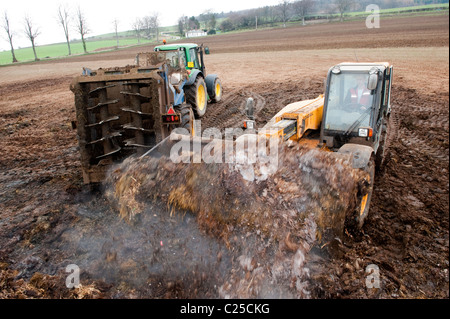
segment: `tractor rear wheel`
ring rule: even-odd
[[[181,114],[181,124],[176,128],[183,128],[189,131],[189,132],[192,136],[194,133],[194,129],[193,125],[194,119],[194,114],[192,108],[189,104],[182,104],[174,107],[175,111]]]
[[[196,117],[198,118],[203,116],[206,112],[207,104],[207,90],[204,78],[198,75],[193,85],[188,86],[185,92],[187,102],[192,105],[192,108]]]

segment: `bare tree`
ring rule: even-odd
[[[90,31],[88,28],[86,20],[84,15],[80,7],[78,7],[77,12],[77,29],[81,37],[82,42],[84,51],[84,53],[87,53],[85,37],[85,35],[89,33]]]
[[[118,30],[118,20],[116,17],[113,21],[114,31],[115,29],[116,45],[116,49],[120,48],[119,47],[119,43]]]
[[[209,21],[209,24],[210,30],[215,30],[217,25],[217,22],[216,17],[214,13],[213,14],[212,12],[211,17]]]
[[[199,15],[198,19],[201,24],[203,23],[203,28],[206,29],[215,29],[217,24],[216,16],[212,9],[207,9],[209,10],[205,10],[202,14]]]
[[[40,33],[39,29],[35,27],[33,27],[33,24],[31,19],[27,14],[24,19],[25,25],[25,29],[24,31],[26,35],[30,41],[32,45],[33,52],[35,57],[35,61],[36,61],[40,60],[38,59],[35,47],[35,40],[36,38]]]
[[[324,6],[324,11],[326,14],[326,18],[328,23],[329,21],[330,16],[332,18],[333,15],[336,11],[336,6],[330,3],[329,3]]]
[[[306,25],[305,21],[305,17],[312,9],[314,5],[314,0],[300,0],[293,3],[294,10],[302,19],[302,24],[305,25]]]
[[[71,55],[71,51],[69,35],[69,30],[70,16],[68,8],[64,6],[60,5],[58,8],[58,21],[59,23],[62,27],[64,31],[65,36],[68,48],[68,54]]]
[[[151,38],[152,34],[155,34],[156,40],[158,43],[159,41],[159,13],[155,12],[157,13],[154,13],[150,16],[145,16],[142,20],[143,26],[143,30],[147,38]]]
[[[150,16],[144,16],[141,21],[142,25],[142,30],[146,38],[149,39],[151,38],[151,31],[152,33],[151,26],[151,20]]]
[[[194,17],[196,16],[191,16],[188,20],[188,30],[195,30],[200,29],[200,22]]]
[[[202,26],[203,25],[204,30],[205,28],[206,30],[208,25],[211,17],[212,11],[213,10],[210,9],[206,10],[198,16],[198,19]]]
[[[141,33],[143,28],[143,24],[141,20],[142,19],[136,18],[132,25],[132,28],[134,31],[138,40],[138,44],[140,44]]]
[[[354,1],[352,0],[335,0],[336,7],[340,14],[340,21],[343,22],[344,20],[344,13],[348,11],[354,3]]]
[[[273,6],[268,6],[264,7],[264,15],[267,16],[268,20],[269,22],[270,20],[270,25],[273,26],[275,21],[276,21],[277,15],[277,7]]]
[[[189,18],[187,16],[183,15],[178,19],[178,30],[181,36],[183,37],[185,34],[185,30],[186,32],[188,28]]]
[[[286,27],[286,23],[289,19],[290,15],[290,6],[291,4],[289,0],[281,0],[279,3],[278,8],[281,19],[283,23],[283,27]]]
[[[153,30],[156,35],[156,41],[159,42],[159,26],[160,28],[159,14],[158,12],[154,12],[151,17],[151,26]]]
[[[11,48],[12,60],[13,63],[15,63],[19,61],[16,59],[13,45],[13,39],[14,33],[11,31],[9,19],[6,10],[4,14],[3,28],[7,34],[9,43]]]

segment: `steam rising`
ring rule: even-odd
[[[167,158],[131,158],[114,168],[107,182],[107,197],[128,225],[139,225],[130,237],[121,240],[128,244],[130,262],[126,266],[127,272],[132,272],[138,281],[157,275],[178,283],[194,297],[202,296],[228,298],[309,298],[306,280],[310,273],[306,266],[308,253],[315,244],[326,242],[342,234],[345,217],[355,206],[355,194],[362,176],[359,171],[352,169],[347,158],[338,158],[334,154],[299,146],[291,147],[281,144],[279,148],[278,170],[265,179],[251,179],[241,174],[242,168],[227,164],[195,164],[173,163]],[[118,254],[111,257],[109,263],[120,262],[124,257]],[[102,250],[108,262],[108,253],[112,248],[108,246]],[[254,164],[253,171],[258,173],[258,164]],[[100,267],[110,267],[107,262]],[[112,245],[120,249],[120,244]],[[138,269],[146,269],[140,274]]]

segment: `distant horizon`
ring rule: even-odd
[[[32,48],[28,38],[27,40],[24,35],[20,36],[21,41],[18,40],[17,31],[15,33],[13,40],[14,50]],[[9,43],[6,39],[6,35],[3,29],[1,29],[0,34],[0,44],[0,52],[6,52],[11,51]],[[96,37],[101,37],[106,35],[110,35],[112,36],[105,39],[110,39],[114,38],[114,33],[112,23],[108,30],[110,31],[93,33],[86,36],[86,41]],[[36,38],[36,47],[39,47],[51,45],[66,44],[64,36],[57,36],[58,40],[51,42],[39,43],[41,35]],[[261,6],[249,8],[235,11],[234,10],[217,12],[213,11],[212,12],[217,14],[222,13],[241,12],[239,11],[251,10],[261,8]],[[70,43],[75,43],[81,41],[81,39],[76,31],[70,30],[71,34],[78,35],[70,39]],[[121,33],[133,32],[131,25],[128,29],[118,30],[119,35]],[[160,28],[170,28],[177,27],[177,23],[173,24],[167,25],[161,25]],[[279,4],[280,0],[267,0],[273,2],[272,6]],[[3,19],[4,11],[8,12],[10,22],[12,19],[7,9],[0,13]],[[444,3],[434,4],[430,4],[430,6],[437,5],[444,5],[449,3],[448,1]],[[405,7],[405,8],[423,6],[425,6],[420,4]],[[63,33],[62,28],[59,24],[57,30],[61,33]],[[185,16],[199,16],[197,15],[192,15],[188,14]],[[56,17],[53,22],[57,24]],[[55,9],[55,13],[58,7],[56,4]],[[77,0],[81,2],[85,0]],[[348,11],[352,13],[356,11]]]
[[[59,5],[66,5],[74,16],[78,5],[84,14],[89,28],[92,32],[89,37],[113,32],[113,20],[118,19],[118,30],[126,31],[132,29],[132,23],[138,18],[158,13],[161,27],[176,25],[179,18],[184,15],[189,16],[198,16],[207,10],[214,12],[225,12],[245,10],[267,5],[277,5],[280,0],[250,0],[244,1],[230,0],[225,3],[217,2],[213,3],[199,0],[184,1],[178,0],[172,0],[170,6],[171,12],[167,12],[167,3],[159,2],[150,4],[144,0],[136,0],[130,5],[111,5],[107,0],[77,0],[68,2],[67,0],[46,0],[38,2],[31,0],[24,0],[16,2],[8,2],[2,3],[0,25],[3,25],[4,13],[8,13],[11,29],[15,34],[13,41],[14,48],[32,46],[25,43],[30,42],[23,32],[23,21],[26,14],[30,17],[36,27],[40,29],[41,33],[36,39],[36,46],[65,42],[64,32],[57,20],[57,12]],[[10,51],[10,46],[5,31],[1,27],[0,34],[0,51]],[[77,35],[73,23],[70,29],[70,37]]]

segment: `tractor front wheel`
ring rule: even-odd
[[[215,82],[214,83],[214,96],[212,99],[213,102],[215,103],[220,101],[222,97],[222,86],[219,78],[216,78]]]
[[[358,192],[357,197],[358,202],[355,209],[346,217],[345,223],[345,227],[349,232],[354,234],[358,234],[360,229],[362,228],[365,220],[369,212],[370,204],[373,191],[375,174],[375,161],[373,157],[372,157],[368,164],[363,170],[367,173],[367,177]]]
[[[216,103],[220,101],[222,97],[223,90],[222,89],[222,85],[220,79],[216,76],[212,76],[210,75],[206,77],[205,81],[207,86],[208,92],[210,98],[212,103]]]

